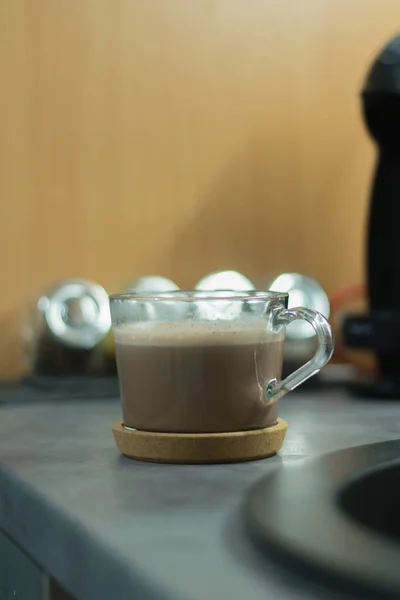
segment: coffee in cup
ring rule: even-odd
[[[280,397],[317,372],[329,360],[333,347],[331,328],[324,317],[316,312],[301,308],[287,309],[288,294],[276,292],[251,291],[247,292],[199,291],[184,292],[180,291],[149,294],[122,294],[111,297],[111,311],[119,381],[122,401],[123,423],[126,428],[151,432],[194,434],[233,432],[263,429],[275,424],[277,417],[277,402]],[[305,319],[315,328],[319,344],[315,357],[281,382],[285,326],[296,319]]]
[[[277,405],[266,403],[265,390],[268,382],[281,376],[284,333],[267,331],[264,324],[252,319],[248,324],[241,322],[223,322],[219,323],[203,321],[159,322],[150,321],[121,325],[114,330],[115,346],[122,402],[123,418],[125,426],[148,431],[194,433],[237,431],[267,427],[275,422],[277,417]]]

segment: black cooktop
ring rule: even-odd
[[[316,579],[353,594],[358,598],[370,598],[374,600],[399,600],[400,593],[400,440],[347,449],[314,459],[306,459],[290,465],[286,465],[263,480],[252,490],[245,506],[245,515],[250,534],[262,551],[304,577]]]

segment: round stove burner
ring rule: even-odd
[[[352,448],[285,466],[263,480],[252,490],[245,506],[245,516],[252,537],[262,549],[268,551],[270,557],[278,559],[301,575],[318,579],[363,598],[392,600],[400,598],[400,547],[398,510],[400,494],[400,441],[394,441]]]

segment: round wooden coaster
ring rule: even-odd
[[[112,429],[116,444],[121,453],[127,457],[139,460],[164,463],[218,463],[248,461],[267,457],[276,453],[282,446],[288,425],[286,421],[279,418],[274,426],[262,429],[238,432],[202,434],[179,434],[150,432],[125,428],[122,421],[118,421],[113,424]]]

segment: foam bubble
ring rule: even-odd
[[[283,341],[284,337],[284,332],[275,333],[267,330],[266,320],[251,319],[247,322],[218,321],[220,322],[206,321],[164,322],[146,321],[120,325],[114,329],[115,344],[138,345],[193,345],[206,343],[210,345],[219,344],[248,344]]]

